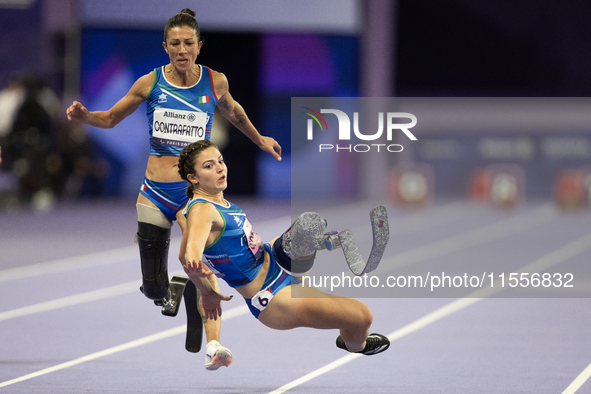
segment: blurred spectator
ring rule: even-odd
[[[3,114],[0,118],[0,142],[10,133],[17,112],[25,98],[25,90],[20,80],[14,76],[9,78],[8,82],[6,87],[0,91],[0,110]]]
[[[103,182],[109,169],[104,159],[96,159],[97,150],[81,125],[66,122],[62,114],[62,105],[57,95],[36,76],[30,75],[20,79],[12,77],[7,86],[0,93],[0,109],[3,115],[0,119],[0,146],[4,148],[0,158],[0,208],[13,208],[17,206],[30,206],[39,211],[51,210],[60,196],[76,199],[83,196],[101,196],[103,191]]]
[[[63,175],[60,180],[60,184],[62,193],[66,198],[94,197],[103,195],[103,183],[109,171],[109,166],[107,161],[97,156],[98,148],[92,144],[92,141],[81,124],[77,123],[68,123],[62,125],[60,147],[64,168]]]
[[[18,181],[18,189],[17,194],[20,201],[26,203],[32,203],[35,208],[41,210],[52,209],[57,191],[56,175],[61,171],[61,160],[56,151],[56,145],[54,129],[54,120],[50,114],[56,114],[59,109],[59,101],[54,93],[42,83],[40,79],[34,76],[26,76],[20,83],[20,88],[24,90],[24,96],[20,105],[14,113],[10,131],[4,138],[6,169],[10,169]],[[18,98],[18,85],[12,85],[13,98]]]

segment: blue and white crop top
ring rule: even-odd
[[[254,232],[244,212],[235,204],[228,202],[228,207],[218,204],[202,198],[194,198],[187,205],[183,212],[188,224],[188,213],[195,204],[202,203],[210,203],[218,210],[224,221],[224,227],[219,237],[210,245],[205,247],[202,259],[215,274],[219,278],[223,279],[232,287],[239,287],[249,283],[257,276],[264,260],[264,247],[258,234]]]
[[[201,65],[200,80],[195,85],[188,87],[178,87],[168,82],[164,74],[164,66],[154,69],[155,78],[147,100],[147,113],[150,137],[150,155],[173,156],[179,156],[183,147],[195,141],[210,138],[214,112],[217,102],[217,97],[214,90],[211,70],[207,67]]]

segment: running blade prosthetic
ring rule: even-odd
[[[358,276],[374,271],[379,265],[389,239],[389,226],[387,212],[385,207],[380,206],[371,210],[370,214],[373,236],[373,243],[369,258],[366,262],[362,256],[356,243],[351,230],[345,230],[338,234],[339,241],[342,248],[349,267],[354,274]]]

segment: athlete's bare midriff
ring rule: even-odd
[[[157,182],[179,182],[183,181],[178,172],[178,156],[166,156],[150,155],[148,160],[146,172],[146,177],[151,180]]]
[[[270,263],[270,257],[267,251],[265,249],[264,254],[264,260],[263,264],[256,277],[250,282],[242,286],[234,288],[240,295],[246,299],[250,299],[256,295],[262,288],[268,272]]]
[[[243,286],[235,288],[241,296],[242,296],[246,299],[250,299],[258,293],[262,288],[268,273],[270,264],[270,258],[269,254],[265,249],[264,262],[259,272],[255,278],[249,283]],[[278,237],[276,237],[269,243],[272,249],[274,243]]]

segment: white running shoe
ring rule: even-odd
[[[221,366],[225,366],[227,367],[232,364],[233,360],[231,351],[227,348],[223,346],[216,340],[213,340],[208,343],[206,348],[205,367],[208,370],[213,371],[217,370]]]

